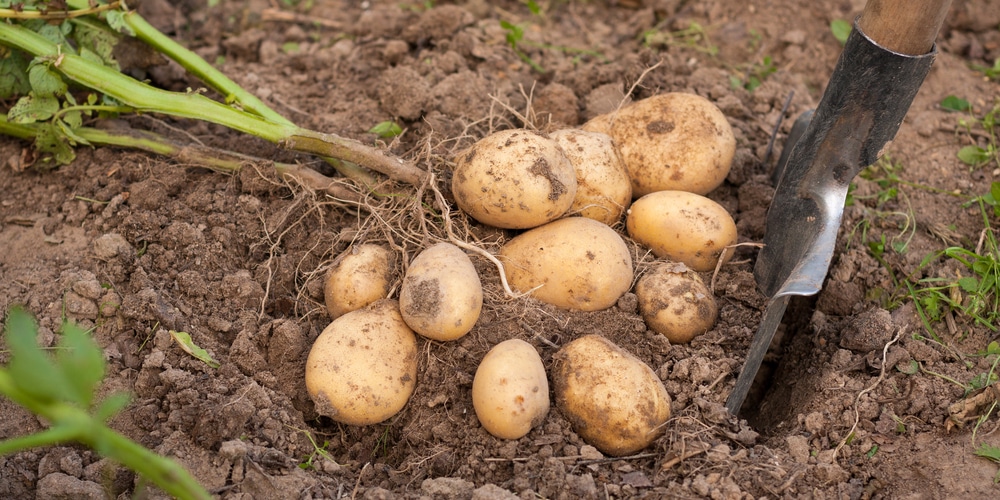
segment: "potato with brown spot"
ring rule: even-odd
[[[714,270],[726,247],[736,243],[738,236],[735,222],[723,207],[711,199],[692,193],[681,191],[660,191],[643,196],[631,205],[626,218],[626,228],[629,235],[637,242],[649,248],[658,257],[683,263],[697,271]],[[727,252],[723,260],[728,262],[733,252]]]
[[[649,328],[663,335],[673,344],[683,344],[708,331],[714,326],[718,311],[714,297],[699,275],[681,263],[668,262],[656,266],[639,280],[635,289],[641,314]]]
[[[560,147],[552,140],[525,129],[512,129],[495,133],[482,139],[456,158],[456,165],[452,180],[452,192],[458,207],[480,222],[499,228],[518,229],[533,228],[560,217],[571,207],[577,191],[576,173]]]
[[[619,234],[605,224],[584,217],[571,217],[555,221],[523,233],[507,242],[501,249],[499,257],[503,263],[506,277],[511,287],[522,292],[530,292],[532,296],[546,303],[573,310],[594,311],[609,308],[630,288],[634,276],[631,255],[627,246]]]
[[[420,252],[408,268],[401,287],[399,299],[402,317],[408,326],[425,337],[441,341],[457,340],[469,332],[478,320],[483,304],[483,292],[481,282],[472,262],[466,253],[452,243],[439,243]]]
[[[631,183],[617,150],[610,136],[602,133],[571,129],[565,129],[553,133],[549,136],[560,145],[576,172],[578,188],[576,196],[569,212],[610,225],[617,223],[632,200]]]
[[[705,195],[720,185],[728,175],[735,152],[735,138],[726,117],[711,101],[695,94],[675,92],[653,96],[622,108],[614,117],[596,118],[583,127],[589,130],[609,129],[609,133],[618,148],[632,183],[633,197],[639,197],[656,191],[679,190]]]
[[[550,408],[549,389],[545,368],[539,355],[532,345],[520,339],[511,339],[495,345],[481,361],[475,375],[472,388],[473,405],[478,419],[482,425],[490,434],[503,439],[519,439],[543,422]]]
[[[393,416],[403,408],[414,391],[417,373],[417,348],[415,335],[401,318],[397,301],[384,299],[363,308],[344,314],[327,326],[313,344],[306,361],[305,385],[318,413],[339,422],[351,425],[369,425],[381,422]]]
[[[635,453],[647,447],[665,432],[665,424],[670,416],[670,398],[663,384],[650,367],[634,356],[608,340],[597,335],[586,335],[566,344],[553,356],[552,379],[557,406],[572,424],[574,430],[584,441],[610,456],[623,456]]]
[[[343,314],[363,307],[377,300],[387,298],[392,278],[392,254],[383,246],[372,244],[360,244],[352,247],[337,257],[329,271],[324,286],[325,303],[330,316],[335,319]]]

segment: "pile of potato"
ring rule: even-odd
[[[634,269],[630,248],[617,229],[624,215],[627,236],[660,259],[634,286],[646,325],[675,343],[684,343],[711,329],[718,315],[714,298],[697,273],[713,270],[737,238],[735,223],[725,209],[704,195],[719,186],[728,174],[736,143],[726,117],[709,101],[694,94],[670,93],[645,99],[586,123],[581,129],[563,130],[547,135],[520,129],[502,131],[482,139],[456,158],[451,188],[457,207],[483,224],[521,232],[506,242],[498,254],[510,287],[544,302],[570,310],[595,311],[608,308],[633,287]],[[414,389],[417,375],[416,334],[440,341],[457,340],[474,328],[483,304],[482,284],[466,252],[448,242],[424,249],[409,265],[399,290],[398,302],[388,298],[395,264],[387,249],[371,245],[355,246],[333,264],[326,285],[327,306],[334,320],[318,338],[307,360],[306,385],[319,413],[348,424],[365,425],[383,421],[403,408]],[[550,372],[556,403],[583,439],[608,455],[619,456],[642,450],[662,434],[670,414],[670,396],[649,366],[601,336],[589,335],[565,344],[554,356]],[[473,381],[472,400],[479,421],[488,432],[503,439],[519,439],[543,421],[550,407],[549,382],[542,359],[532,345],[514,338],[494,346],[483,359]]]

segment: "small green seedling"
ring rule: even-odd
[[[730,75],[729,79],[732,88],[736,89],[741,87],[751,92],[760,86],[767,77],[777,71],[777,67],[770,56],[765,56],[760,62],[751,64],[745,72],[740,72],[736,75]]]
[[[70,323],[63,323],[61,337],[54,356],[49,356],[37,343],[37,326],[28,313],[15,306],[7,314],[5,338],[11,354],[9,363],[0,369],[0,394],[44,419],[50,427],[37,433],[0,441],[0,456],[28,449],[76,441],[87,445],[99,453],[131,468],[169,494],[181,499],[211,499],[209,495],[184,468],[172,460],[156,454],[108,427],[106,422],[128,404],[129,397],[125,394],[115,394],[99,402],[94,397],[106,369],[103,353],[84,330]]]
[[[522,25],[514,24],[504,20],[500,20],[500,25],[506,32],[505,38],[508,44],[518,57],[527,64],[534,70],[539,73],[544,73],[547,71],[529,56],[519,47],[524,37],[524,28]]]
[[[842,45],[846,44],[846,42],[853,28],[850,22],[842,19],[836,19],[830,22],[830,31],[838,42]]]
[[[373,126],[368,132],[374,134],[383,139],[392,139],[402,134],[403,130],[398,124],[393,121],[383,121]]]
[[[687,28],[675,31],[662,31],[662,23],[642,33],[640,39],[644,46],[651,48],[670,47],[683,47],[707,54],[714,57],[718,54],[719,48],[712,43],[705,28],[696,22],[691,22]]]
[[[994,62],[992,67],[974,64],[971,66],[976,70],[982,72],[988,79],[993,80],[1000,80],[1000,58],[993,61]]]
[[[958,112],[969,112],[972,108],[970,102],[954,95],[949,95],[943,99],[940,104],[941,108],[949,111]]]
[[[985,458],[995,463],[1000,464],[1000,447],[992,446],[982,442],[979,447],[974,451],[975,455]],[[994,483],[1000,483],[1000,471],[998,471],[994,477]]]

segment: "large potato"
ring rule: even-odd
[[[520,339],[510,339],[494,346],[481,361],[474,378],[472,390],[473,405],[478,419],[485,429],[494,436],[504,439],[517,439],[525,435],[544,420],[550,407],[548,383],[544,366],[540,357],[532,345]]]
[[[597,120],[595,124],[611,123],[610,134],[619,150],[632,183],[634,198],[654,192],[665,190],[682,190],[704,195],[719,186],[728,175],[735,151],[735,140],[731,127],[722,112],[710,101],[698,95],[686,93],[666,93],[638,101],[618,111],[613,120]]]
[[[553,357],[552,379],[557,405],[583,440],[610,456],[622,456],[641,451],[665,432],[664,424],[670,418],[670,398],[664,386],[652,369],[636,357],[604,338],[596,335],[587,335],[564,345]]]
[[[576,195],[577,185],[575,170],[554,140],[523,129],[513,129],[495,133],[482,139],[456,158],[456,165],[452,181],[452,192],[458,207],[482,223],[501,228],[522,229],[535,227],[560,217],[570,208]]]
[[[377,300],[386,298],[388,294],[392,275],[392,256],[386,248],[372,244],[355,245],[339,256],[334,262],[328,273],[324,288],[325,301],[329,314],[334,319],[346,313],[363,307]]]
[[[631,257],[628,247],[617,233],[605,224],[584,217],[571,217],[558,220],[526,232],[510,240],[502,247],[499,258],[503,261],[507,280],[513,288],[523,292],[532,290],[531,295],[544,302],[569,309],[588,311],[600,310],[610,307],[630,288],[634,276]]]
[[[710,199],[693,193],[678,191],[661,191],[646,195],[634,202],[630,208],[626,220],[626,231],[635,241],[650,248],[657,257],[683,263],[697,271],[709,271],[715,268],[726,247],[736,243],[738,237],[735,223],[729,214],[722,206]],[[728,261],[733,253],[728,251],[724,261]]]
[[[677,344],[690,342],[693,338],[706,332],[712,328],[717,318],[717,306],[712,293],[704,283],[699,275],[683,264],[670,262],[658,265],[640,279],[636,285],[635,292],[639,302],[640,311],[649,328],[663,335],[672,343]]]
[[[421,335],[436,340],[445,341],[458,339],[470,331],[478,319],[483,303],[483,292],[480,279],[473,264],[464,251],[450,243],[439,243],[420,252],[410,265],[404,278],[399,297],[400,309],[403,318],[407,325]]]
[[[352,425],[369,425],[384,421],[394,415],[405,406],[415,387],[417,366],[417,354],[416,337],[400,316],[397,301],[384,298],[364,308],[347,313],[333,321],[318,337],[311,349],[306,362],[305,379],[307,391],[315,404],[317,412],[339,422]]]
[[[610,225],[618,222],[632,199],[630,180],[611,137],[605,134],[572,129],[565,129],[553,133],[549,136],[559,144],[576,171],[578,190],[570,210],[582,216]]]

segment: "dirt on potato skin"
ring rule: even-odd
[[[872,203],[849,206],[829,277],[820,296],[794,303],[782,331],[781,356],[769,365],[774,387],[744,422],[729,416],[723,406],[765,304],[752,281],[753,249],[743,247],[714,280],[720,316],[715,328],[686,345],[672,345],[646,328],[631,292],[605,312],[570,312],[528,300],[503,301],[497,271],[487,260],[473,256],[488,297],[480,321],[470,334],[450,344],[421,340],[416,392],[402,412],[383,424],[351,428],[318,416],[304,388],[304,357],[329,320],[323,309],[323,272],[353,242],[388,243],[406,263],[426,245],[412,216],[377,222],[367,211],[285,184],[264,165],[249,165],[237,176],[222,175],[153,156],[111,149],[80,149],[75,163],[47,172],[14,172],[28,144],[0,139],[0,247],[0,310],[22,303],[40,319],[42,344],[53,346],[64,315],[92,330],[110,365],[101,395],[128,390],[134,399],[111,425],[158,453],[175,457],[220,498],[413,498],[802,497],[992,497],[996,465],[974,456],[970,429],[944,431],[947,410],[965,391],[940,377],[907,374],[893,368],[914,363],[962,382],[990,369],[987,360],[956,357],[983,350],[994,334],[983,328],[961,323],[958,335],[941,326],[947,347],[920,339],[922,327],[912,306],[891,311],[891,329],[856,318],[880,315],[873,293],[892,286],[886,270],[865,251],[851,229],[864,219],[888,233],[895,222],[871,217]],[[633,100],[668,91],[691,91],[711,99],[727,116],[737,138],[737,152],[727,182],[709,195],[735,216],[741,242],[760,242],[771,191],[765,159],[769,136],[792,89],[796,95],[778,132],[778,150],[794,116],[816,103],[841,48],[826,27],[833,18],[852,19],[864,2],[771,1],[751,4],[729,0],[553,3],[538,17],[518,2],[455,2],[435,5],[315,1],[302,24],[264,19],[265,1],[172,4],[149,0],[140,7],[154,24],[220,67],[239,83],[300,124],[371,143],[378,140],[366,131],[375,123],[395,119],[408,131],[385,147],[434,170],[445,193],[453,155],[490,131],[524,125],[522,117],[544,131],[572,125],[612,109],[627,92]],[[636,456],[609,460],[579,438],[557,408],[528,436],[511,442],[493,438],[477,423],[469,394],[476,367],[491,346],[513,337],[534,344],[548,368],[557,347],[591,332],[600,334],[640,358],[656,372],[672,397],[672,418],[663,439]],[[1000,89],[967,67],[1000,57],[996,2],[956,1],[939,42],[941,53],[889,152],[904,166],[903,179],[969,195],[986,192],[996,173],[970,169],[956,161],[955,120],[936,104],[948,94],[961,95],[982,111]],[[0,457],[0,498],[111,497],[136,491],[135,475],[74,444]],[[963,208],[947,194],[906,189],[918,225],[906,258],[917,259],[942,247],[936,221],[953,223],[954,242],[973,247],[982,227],[976,208]],[[142,118],[126,124],[274,160],[318,163],[212,125]],[[719,55],[712,57],[682,43],[647,48],[642,42],[647,30],[677,31],[695,22],[705,27]],[[507,46],[500,19],[525,25],[525,39],[539,44],[593,50],[604,56],[518,45],[547,72],[539,75]],[[0,439],[41,430],[41,421],[0,398]],[[779,68],[751,93],[731,85],[729,76],[769,54]],[[156,85],[177,90],[202,86],[172,65],[141,70]],[[173,345],[167,330],[183,330],[222,363],[214,370]],[[490,251],[515,234],[470,223],[470,230]],[[885,380],[869,393],[882,365],[882,351],[854,338],[894,339],[887,353]],[[406,201],[367,197],[381,213],[411,213]],[[976,440],[996,446],[995,417],[986,423]],[[653,263],[642,248],[631,246],[640,273]],[[331,454],[332,462],[315,454],[307,432]],[[953,273],[946,263],[936,263],[925,275]],[[859,181],[858,200],[877,188]],[[856,418],[855,439],[838,451]]]

